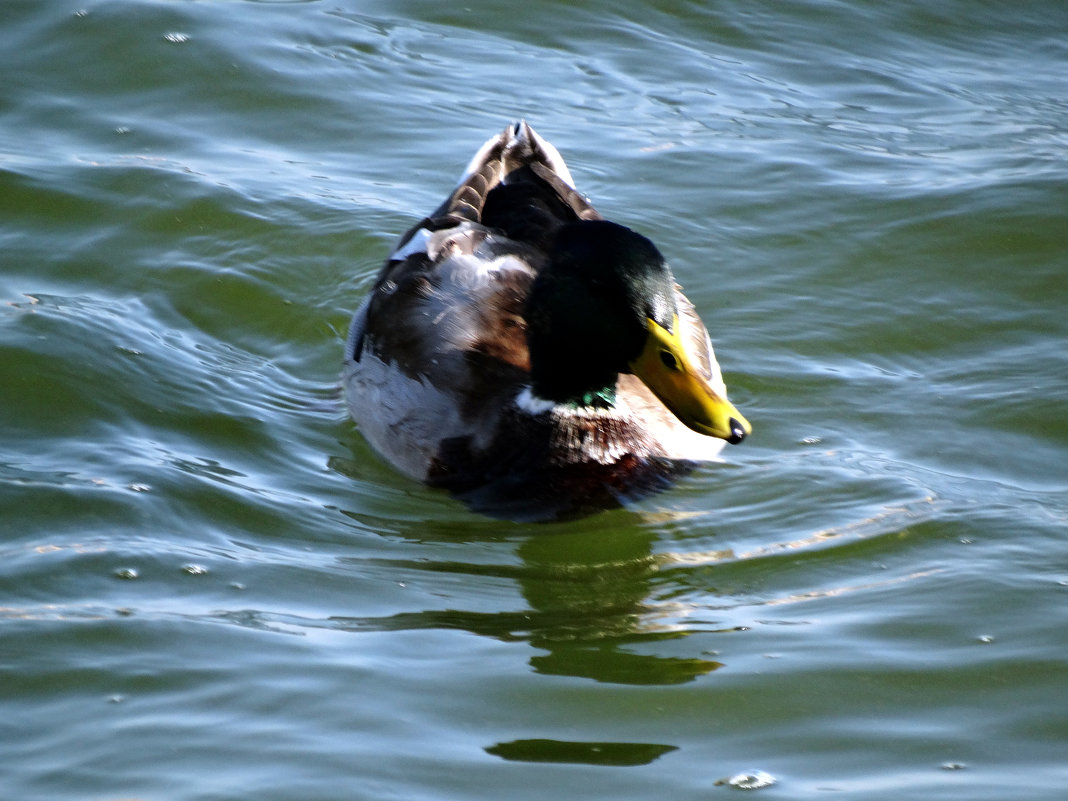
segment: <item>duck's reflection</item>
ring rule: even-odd
[[[587,764],[606,766],[635,766],[649,764],[664,754],[676,750],[676,746],[646,743],[563,741],[537,738],[500,743],[485,749],[486,752],[510,761],[554,763]]]
[[[507,641],[525,641],[544,652],[532,657],[529,665],[540,674],[580,677],[608,683],[643,685],[671,685],[685,683],[721,667],[721,663],[696,656],[667,656],[652,652],[651,644],[683,638],[690,632],[662,622],[665,612],[649,600],[660,563],[652,548],[656,533],[626,524],[613,528],[562,529],[554,533],[540,532],[522,539],[517,548],[520,565],[495,565],[395,560],[397,568],[513,578],[530,608],[522,610],[485,613],[460,610],[434,610],[407,612],[380,618],[333,618],[335,625],[354,630],[458,629]]]
[[[699,658],[669,657],[640,651],[643,644],[686,636],[686,632],[658,623],[658,610],[650,605],[651,583],[657,572],[658,562],[652,551],[655,534],[631,529],[585,536],[532,537],[520,545],[519,552],[530,571],[518,580],[524,596],[537,613],[540,625],[530,631],[529,642],[547,653],[531,658],[531,665],[538,673],[582,677],[609,683],[653,685],[680,684],[719,668],[721,663]]]
[[[521,537],[513,552],[505,545],[508,565],[427,560],[425,547],[433,548],[440,537],[444,551],[456,554],[456,530],[435,532],[422,525],[412,539],[417,540],[424,560],[389,560],[386,564],[407,574],[414,570],[515,580],[528,608],[517,611],[487,612],[436,610],[402,613],[382,618],[337,618],[335,624],[355,630],[459,629],[505,641],[527,642],[539,652],[528,660],[535,673],[630,685],[675,685],[691,681],[720,667],[720,663],[692,655],[665,654],[665,641],[685,638],[690,631],[678,625],[678,611],[652,599],[660,592],[662,558],[652,551],[659,534],[626,511],[598,517],[597,522],[532,530]],[[499,742],[485,747],[486,753],[511,761],[627,766],[646,765],[678,747],[662,743],[581,741],[535,738]],[[499,536],[485,538],[495,549],[502,545]],[[468,529],[468,538],[482,539]]]

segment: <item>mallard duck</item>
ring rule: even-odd
[[[479,511],[516,519],[558,518],[583,514],[659,489],[695,462],[713,459],[725,442],[740,443],[752,428],[729,401],[707,331],[652,241],[621,224],[604,220],[578,190],[559,152],[521,120],[481,146],[445,203],[402,236],[353,319],[346,346],[343,378],[349,410],[364,438],[396,468],[415,479],[454,491]]]

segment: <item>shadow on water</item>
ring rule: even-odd
[[[330,623],[346,631],[391,631],[429,629],[461,630],[505,641],[525,641],[543,653],[531,657],[529,665],[537,674],[576,677],[607,683],[634,685],[675,685],[691,681],[722,666],[716,661],[633,652],[632,646],[684,637],[687,633],[658,623],[648,601],[659,562],[652,549],[656,534],[627,524],[611,529],[590,526],[578,534],[573,528],[555,533],[540,532],[523,537],[514,551],[519,563],[486,565],[440,561],[384,560],[389,567],[514,580],[529,608],[516,611],[481,612],[446,609],[410,612],[375,618],[333,617]],[[579,764],[617,767],[646,765],[677,749],[676,745],[635,742],[591,742],[535,738],[496,743],[483,750],[506,761]]]
[[[627,526],[615,529],[531,535],[519,541],[516,551],[520,565],[484,565],[454,562],[412,562],[392,559],[386,563],[397,568],[514,579],[529,607],[518,611],[482,612],[455,610],[432,610],[372,618],[335,617],[330,620],[339,628],[355,631],[387,631],[429,629],[457,629],[506,641],[524,641],[545,653],[530,658],[531,667],[540,674],[579,677],[607,683],[642,685],[671,685],[689,682],[722,666],[718,662],[697,658],[667,657],[633,652],[633,645],[686,637],[687,632],[655,622],[655,610],[647,601],[660,560],[651,552],[656,533]]]
[[[926,495],[887,477],[885,467],[858,467],[831,453],[818,461],[807,451],[807,471],[822,475],[835,468],[879,497],[859,520],[847,513],[837,524],[815,528],[813,523],[826,523],[826,511],[810,521],[799,507],[782,510],[788,536],[774,543],[759,539],[749,542],[736,531],[746,523],[735,514],[733,537],[709,531],[709,517],[694,520],[682,512],[651,513],[628,507],[565,523],[529,524],[503,522],[471,513],[445,492],[427,491],[378,468],[375,460],[336,460],[330,465],[361,487],[359,511],[337,510],[358,530],[376,538],[376,546],[364,557],[340,558],[347,571],[381,570],[390,576],[422,577],[418,583],[434,590],[421,609],[409,605],[390,615],[331,617],[313,624],[350,632],[453,630],[531,646],[525,657],[531,673],[637,687],[665,687],[689,684],[724,667],[687,638],[697,632],[740,630],[718,621],[716,595],[729,607],[736,601],[723,598],[760,576],[804,570],[809,560],[822,561],[832,549],[837,559],[869,564],[873,556],[898,548],[904,534],[943,509]],[[600,740],[523,738],[483,745],[485,752],[506,761],[612,766],[646,765],[675,750],[679,744]],[[854,583],[770,580],[766,593],[745,603],[774,606],[916,578],[920,572],[870,577],[866,567]],[[799,494],[786,493],[786,505],[800,494],[809,475],[798,469]],[[481,606],[471,588],[490,589],[492,598]],[[734,488],[727,475],[718,487],[722,495]],[[697,598],[702,613],[695,616],[686,596]],[[461,608],[440,608],[442,596]]]
[[[649,764],[664,754],[677,750],[677,746],[643,743],[562,741],[549,739],[525,739],[498,744],[484,749],[487,753],[512,761],[555,763],[588,764],[604,766],[636,766]]]

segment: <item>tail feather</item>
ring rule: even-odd
[[[475,221],[480,219],[487,195],[498,185],[505,182],[510,173],[525,166],[530,166],[543,176],[553,175],[556,180],[551,183],[567,185],[566,195],[576,191],[571,173],[556,148],[537,134],[524,119],[509,125],[502,133],[487,140],[471,160],[455,190],[432,217],[450,217]]]

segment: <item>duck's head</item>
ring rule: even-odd
[[[618,373],[631,373],[637,376],[681,422],[699,433],[738,443],[751,431],[750,425],[722,393],[716,390],[688,352],[679,321],[673,277],[660,252],[648,239],[621,225],[601,220],[576,222],[564,226],[558,231],[548,265],[536,277],[525,307],[533,393],[540,398],[554,402],[590,406],[611,406]]]

